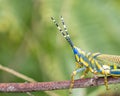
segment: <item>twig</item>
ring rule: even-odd
[[[33,82],[38,82],[33,79],[14,70],[6,67],[7,67],[3,66],[0,64],[0,70],[2,70],[7,72],[17,77],[20,78],[29,82],[33,83]],[[53,92],[50,92],[50,91],[44,91],[46,94],[48,94],[49,96],[60,96]],[[7,87],[7,85],[6,84],[10,84],[10,83],[6,83],[6,84],[5,83],[2,83],[0,85],[2,84],[7,87],[9,89],[9,88],[11,89],[9,86]],[[0,87],[0,92],[5,92],[5,91],[1,91],[1,90],[4,90],[2,89],[2,86]],[[31,93],[27,92],[28,95],[30,96],[30,94],[32,95]],[[18,84],[17,82],[16,84]],[[5,85],[4,84],[5,84]],[[7,92],[7,91],[6,91]],[[33,96],[34,96],[34,95]]]
[[[69,89],[70,83],[70,81],[61,81],[57,82],[44,82],[28,83],[1,83],[0,86],[0,92],[28,92],[39,91],[54,90]],[[81,79],[75,80],[74,87],[75,88],[83,88],[96,86],[103,85],[104,83],[104,77],[100,77],[97,79],[92,78]],[[108,77],[108,83],[111,84],[116,83],[120,83],[120,78],[118,78]]]
[[[37,82],[35,80],[31,78],[20,73],[15,71],[14,70],[1,65],[0,66],[0,70],[2,70],[12,74],[16,76],[17,77],[30,82]]]

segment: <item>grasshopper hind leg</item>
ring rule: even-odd
[[[104,79],[105,87],[106,85],[106,90],[109,90],[108,84],[107,75],[105,73]]]

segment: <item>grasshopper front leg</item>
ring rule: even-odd
[[[80,68],[74,71],[73,72],[71,76],[71,80],[69,92],[71,95],[72,92],[71,91],[74,85],[74,78],[76,74],[85,70],[87,69],[85,67],[81,67],[83,68]]]

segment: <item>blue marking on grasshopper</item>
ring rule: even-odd
[[[77,54],[80,59],[81,55],[77,48],[73,47],[73,51],[76,56]]]
[[[87,68],[85,67],[81,67],[83,68],[79,68],[78,70],[75,71],[78,73],[83,71]]]
[[[118,69],[119,70],[115,69],[117,70],[110,70],[110,74],[115,76],[116,74],[116,76],[119,75],[120,75],[120,70]]]
[[[73,48],[73,50],[74,54],[78,54],[79,53],[77,49],[75,48]]]

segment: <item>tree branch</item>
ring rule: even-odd
[[[58,90],[65,89],[69,89],[70,83],[70,81],[59,81],[57,82],[42,82],[26,83],[1,83],[0,86],[0,92],[28,92],[39,91]],[[75,88],[83,88],[96,86],[103,85],[104,83],[104,77],[99,77],[98,79],[92,78],[81,79],[75,80],[74,87]],[[108,78],[108,83],[111,84],[120,83],[120,78],[114,78],[110,76]]]
[[[38,82],[31,78],[12,69],[8,68],[0,64],[0,70],[2,70],[5,71],[17,77],[32,83],[32,82]],[[10,83],[0,83],[0,92],[7,92],[7,91],[4,91],[7,90],[6,88],[8,88],[9,89],[10,88],[10,85],[7,87],[7,84],[10,84]],[[44,91],[48,96],[60,96],[55,93],[51,91]],[[31,96],[33,95],[31,93],[27,92],[28,95],[30,95],[31,94]],[[5,86],[5,88],[3,89],[3,87],[2,86]],[[18,84],[18,83],[15,83]],[[2,91],[2,90],[4,90]],[[8,91],[8,92],[10,92]],[[11,91],[12,92],[12,91]],[[33,96],[34,96],[34,95]]]
[[[13,75],[24,80],[31,82],[37,82],[35,80],[29,77],[18,72],[12,69],[6,67],[0,64],[0,70],[2,70],[12,74]]]

